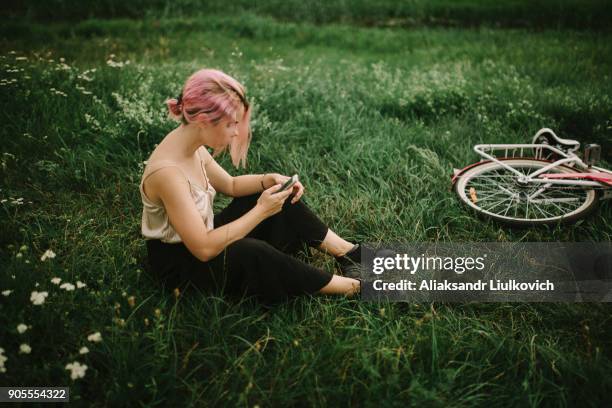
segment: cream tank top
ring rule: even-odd
[[[216,192],[210,183],[204,167],[212,158],[208,152],[206,155],[209,160],[205,164],[199,149],[198,154],[200,159],[200,163],[207,185],[206,189],[195,183],[192,183],[182,170],[172,162],[164,160],[154,163],[144,171],[141,182],[139,187],[143,206],[141,230],[142,234],[145,239],[158,239],[166,243],[178,243],[182,242],[180,235],[176,232],[170,222],[164,207],[149,200],[144,191],[144,182],[149,175],[162,168],[167,167],[177,167],[184,175],[190,186],[190,190],[196,206],[208,230],[214,229],[214,224],[213,203]]]

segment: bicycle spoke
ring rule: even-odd
[[[467,179],[463,179],[461,198],[472,206],[479,210],[502,218],[523,221],[557,220],[581,210],[591,197],[588,190],[576,186],[547,183],[538,183],[518,184],[519,176],[504,167],[486,167],[480,172],[475,172]],[[535,162],[530,163],[526,160],[515,163],[507,163],[516,170],[527,177],[539,170],[547,164]],[[560,173],[566,170],[554,168],[549,171],[552,173]],[[474,190],[476,195],[473,200]]]
[[[491,212],[492,209],[495,208],[501,204],[507,201],[507,200],[511,200],[514,199],[511,197],[509,197],[505,199],[498,202],[491,206],[486,209],[487,211]]]
[[[513,199],[512,199],[505,210],[503,215],[506,216],[508,212],[515,200]]]

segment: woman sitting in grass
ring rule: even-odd
[[[245,165],[251,135],[249,122],[251,111],[243,86],[225,73],[205,68],[190,76],[178,98],[166,101],[171,116],[182,123],[162,140],[148,159],[140,186],[140,191],[143,204],[142,233],[146,240],[149,263],[152,270],[167,286],[184,288],[189,283],[205,291],[215,290],[238,295],[254,295],[267,302],[274,302],[302,294],[343,294],[349,296],[360,291],[359,268],[361,247],[344,240],[331,230],[300,200],[304,192],[304,186],[298,182],[285,192],[275,193],[289,177],[275,173],[231,176],[213,159],[229,146],[233,166]],[[335,256],[345,277],[328,273],[293,257],[304,243]],[[213,201],[217,191],[235,198],[225,209],[213,216]],[[214,149],[212,156],[206,147]]]

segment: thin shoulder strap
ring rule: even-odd
[[[163,168],[170,167],[175,167],[179,169],[179,170],[183,175],[191,187],[191,183],[189,179],[185,174],[182,169],[173,162],[168,160],[160,160],[160,161],[153,164],[151,168],[148,168],[146,173],[143,177],[142,181],[142,185],[148,177],[159,170]],[[165,163],[170,163],[168,164],[163,164]]]
[[[209,159],[208,161],[209,163],[212,159],[213,161],[212,155],[210,154],[205,146],[201,146],[203,147],[198,148],[197,152],[199,157],[202,162],[204,162],[204,166],[208,164],[206,160],[206,158],[203,158],[201,152],[203,148],[206,152],[207,158]]]
[[[209,180],[206,172],[204,166],[205,166],[204,159],[203,159],[199,148],[197,151],[197,154],[200,160],[200,165],[202,172],[204,176],[204,179],[206,183],[206,189],[210,188],[209,187]]]

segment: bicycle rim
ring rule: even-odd
[[[554,224],[560,222],[573,222],[585,216],[595,208],[598,202],[597,192],[592,189],[554,185],[550,186],[533,198],[528,198],[544,185],[519,186],[517,182],[517,176],[496,162],[486,162],[468,170],[458,178],[455,184],[455,190],[461,201],[473,210],[482,215],[503,222],[515,225]],[[522,159],[510,159],[503,162],[526,175],[530,174],[550,163],[536,160]],[[578,171],[567,167],[558,167],[549,171],[551,173],[572,173]]]

